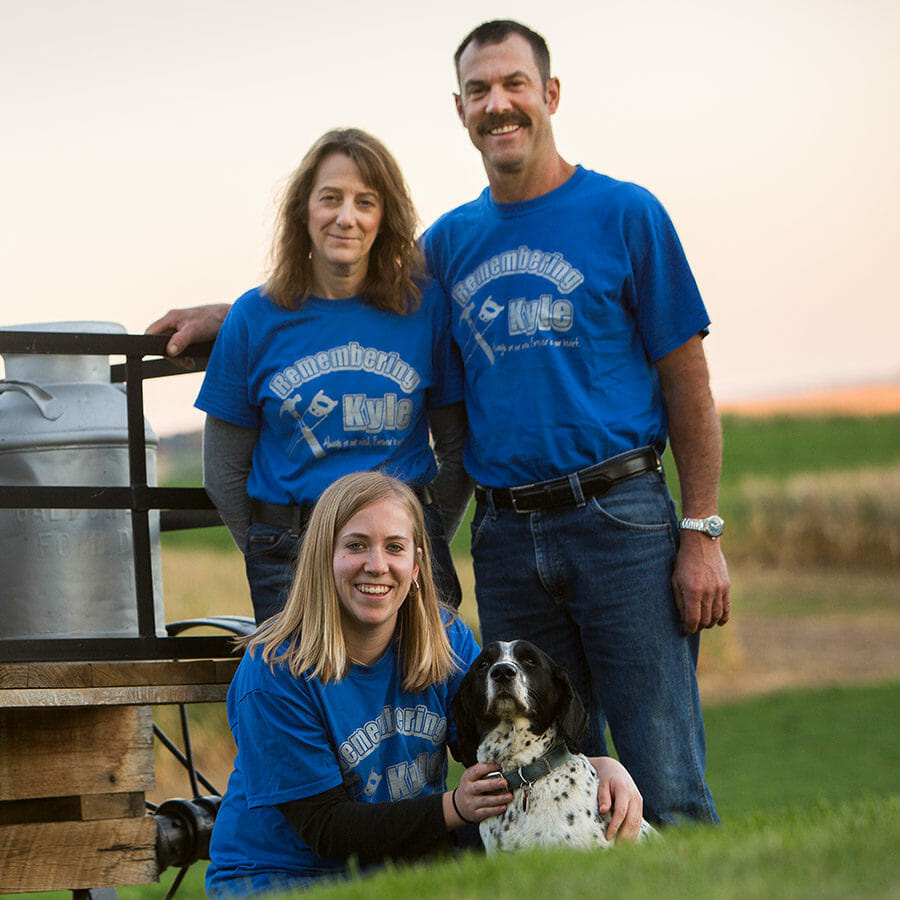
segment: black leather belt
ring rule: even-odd
[[[295,534],[300,534],[305,527],[312,512],[313,507],[294,504],[286,505],[269,503],[251,497],[251,522],[266,525],[277,528],[286,528]]]
[[[294,504],[284,505],[271,503],[251,498],[251,522],[263,524],[273,527],[290,529],[292,533],[299,534],[305,528],[314,507]],[[411,486],[422,504],[427,506],[433,502],[433,495],[429,485],[416,487]]]
[[[485,503],[492,501],[495,507],[512,509],[521,514],[547,508],[583,505],[587,499],[600,496],[617,484],[636,476],[662,468],[656,449],[645,447],[620,454],[605,461],[569,475],[541,482],[509,488],[492,489],[476,485],[475,494],[477,501]]]

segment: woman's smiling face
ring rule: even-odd
[[[420,552],[414,541],[412,521],[404,506],[397,500],[386,498],[358,511],[337,534],[334,545],[333,564],[335,583],[340,601],[342,626],[349,646],[363,642],[387,645],[393,633],[399,611],[419,571],[418,561]]]
[[[377,191],[365,184],[355,163],[348,157],[339,152],[325,158],[319,165],[308,203],[308,227],[312,248],[314,268],[325,278],[333,271],[349,271],[364,275],[367,269],[369,254],[377,236],[383,213],[382,201]]]

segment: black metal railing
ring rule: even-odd
[[[186,371],[164,358],[168,337],[157,335],[0,331],[0,354],[57,354],[125,357],[126,363],[110,366],[111,381],[126,383],[129,484],[121,486],[20,486],[0,485],[0,508],[31,509],[122,509],[131,511],[132,539],[137,613],[137,636],[22,637],[0,638],[0,662],[223,658],[233,655],[232,638],[224,635],[186,636],[179,632],[164,637],[157,634],[152,567],[150,510],[160,510],[160,530],[165,531],[222,524],[204,489],[148,486],[144,422],[143,379],[182,374]],[[197,344],[185,352],[197,362],[194,371],[204,370],[212,344]],[[144,361],[146,356],[163,357]],[[4,589],[0,582],[0,599]]]

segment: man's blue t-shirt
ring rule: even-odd
[[[332,300],[311,296],[297,310],[280,308],[258,287],[246,293],[234,303],[217,337],[196,406],[211,415],[235,425],[259,430],[247,486],[249,496],[269,503],[312,505],[328,485],[349,472],[379,469],[412,485],[428,484],[437,471],[429,441],[427,409],[461,402],[463,391],[459,356],[449,332],[449,305],[435,282],[424,285],[421,305],[407,316],[380,310],[358,297]]]
[[[451,299],[451,326],[463,358],[469,432],[465,452],[466,469],[477,482],[490,487],[504,487],[549,479],[576,471],[627,450],[646,445],[666,446],[666,415],[655,362],[707,328],[709,320],[672,223],[660,203],[647,190],[579,167],[569,180],[547,195],[519,203],[496,204],[487,188],[477,199],[442,216],[422,237],[429,269]]]
[[[228,719],[238,753],[212,836],[207,886],[218,892],[242,895],[252,887],[261,889],[285,879],[323,876],[344,871],[347,861],[321,858],[304,845],[276,805],[314,795],[344,784],[349,798],[361,802],[391,801],[444,792],[447,767],[447,743],[457,737],[449,706],[462,678],[480,650],[469,627],[457,617],[447,625],[447,635],[460,667],[447,681],[414,694],[403,689],[400,661],[395,642],[373,666],[353,665],[344,679],[326,684],[314,678],[292,676],[284,664],[267,665],[258,650],[244,655],[227,694]]]

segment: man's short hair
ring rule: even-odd
[[[546,85],[550,77],[550,55],[546,41],[541,35],[524,25],[513,20],[493,20],[481,24],[468,34],[463,40],[456,51],[454,59],[458,80],[460,59],[466,48],[472,43],[482,45],[499,44],[512,34],[518,34],[527,40],[531,47],[542,84]]]

